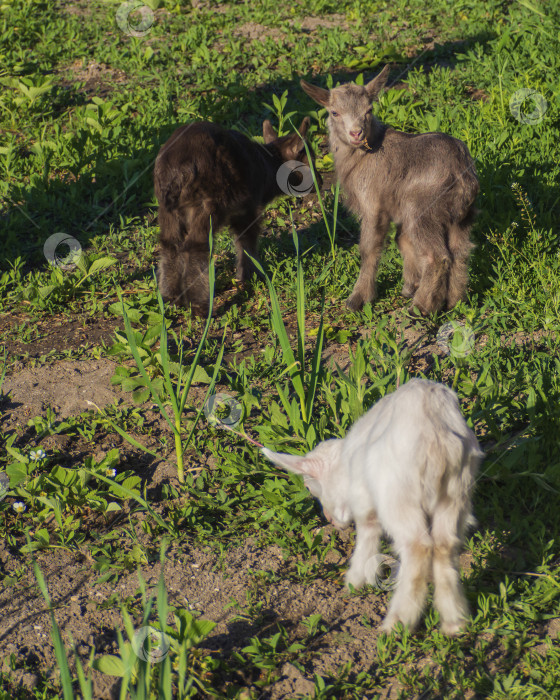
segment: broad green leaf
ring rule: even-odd
[[[107,268],[113,265],[117,262],[117,259],[112,257],[104,257],[93,261],[88,271],[88,275],[92,275],[99,271]]]
[[[114,655],[106,655],[93,661],[93,668],[107,675],[121,677],[123,677],[125,673],[125,668],[121,658]]]

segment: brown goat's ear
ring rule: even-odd
[[[384,88],[388,78],[390,71],[390,66],[386,65],[383,69],[373,80],[366,84],[365,88],[370,99],[373,100],[377,99],[379,92]]]
[[[302,138],[305,138],[306,135],[310,125],[310,119],[309,117],[305,117],[302,122],[299,128],[299,133]]]
[[[304,80],[300,80],[300,84],[304,91],[314,100],[319,104],[323,106],[328,106],[330,99],[330,94],[329,90],[315,86],[309,83]]]
[[[265,120],[263,123],[263,136],[265,144],[268,144],[277,139],[278,139],[278,135],[271,124],[270,120]]]
[[[297,160],[297,158],[305,149],[304,141],[296,134],[292,134],[287,137],[282,149],[283,156],[288,160]]]

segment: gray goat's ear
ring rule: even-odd
[[[368,95],[371,100],[376,100],[381,90],[385,87],[390,71],[390,66],[386,65],[383,69],[373,80],[366,84],[365,88]]]
[[[265,144],[268,144],[277,139],[278,139],[278,135],[271,124],[270,120],[265,120],[263,123],[263,136]]]
[[[304,91],[314,100],[319,104],[323,106],[327,106],[330,101],[330,94],[329,90],[315,86],[309,83],[304,80],[300,80],[300,84]]]

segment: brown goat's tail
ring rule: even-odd
[[[170,211],[176,210],[179,206],[179,202],[181,197],[181,193],[189,188],[195,179],[196,174],[192,168],[184,165],[180,170],[170,167],[167,163],[157,160],[154,172],[154,187],[156,196],[160,206],[164,206]]]

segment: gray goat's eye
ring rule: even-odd
[[[334,117],[338,117],[340,115],[337,112],[333,111],[331,111],[331,115]]]

